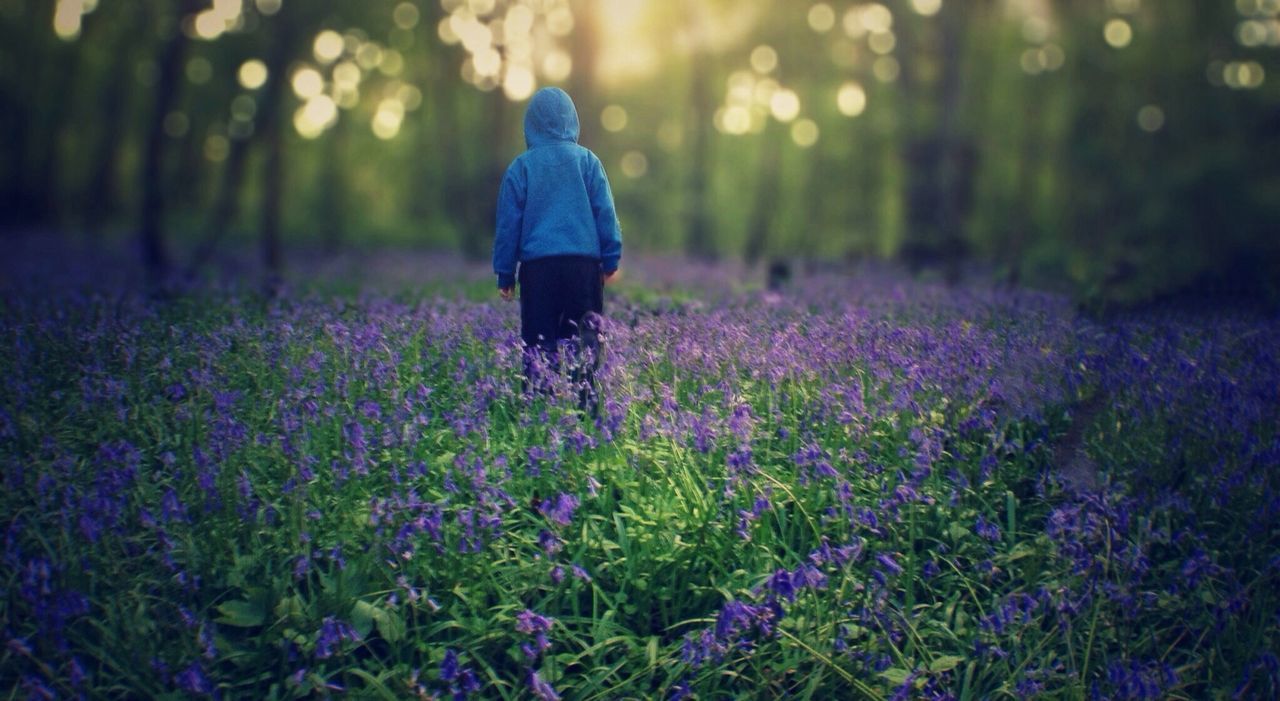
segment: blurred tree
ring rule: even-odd
[[[113,24],[109,38],[104,40],[110,47],[104,76],[99,77],[101,83],[94,102],[100,110],[100,126],[87,161],[88,175],[80,200],[84,207],[84,220],[88,229],[99,232],[118,212],[122,195],[120,180],[121,161],[125,148],[131,82],[134,77],[135,51],[139,36],[146,36],[148,9],[139,3],[117,3],[98,9],[105,18],[95,18],[103,22],[107,16]]]
[[[598,13],[601,8],[607,13],[607,7],[602,7],[598,0],[572,0],[571,6],[574,17],[574,32],[572,37],[570,54],[573,68],[567,89],[580,113],[581,130],[579,142],[589,147],[598,145],[598,120],[601,110],[600,89],[597,79],[597,66],[599,59]]]
[[[960,2],[944,2],[934,18],[913,17],[912,3],[904,0],[900,4],[898,37],[902,67],[899,84],[908,118],[904,155],[908,177],[906,195],[908,235],[900,253],[912,268],[941,266],[949,281],[957,281],[966,254],[963,229],[969,213],[977,152],[965,123],[965,106],[980,104],[968,98],[964,84],[967,36],[982,34],[991,25],[989,13],[993,4],[988,0],[970,0],[962,7]]]
[[[164,195],[164,176],[162,165],[165,137],[164,123],[179,93],[182,68],[190,39],[179,27],[182,18],[195,12],[199,0],[179,0],[174,14],[158,7],[154,26],[166,28],[167,37],[163,40],[156,63],[157,75],[152,107],[146,133],[141,174],[142,203],[139,218],[139,236],[145,272],[152,287],[160,285],[168,273],[170,258],[162,220],[165,208]]]

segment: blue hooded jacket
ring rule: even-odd
[[[543,88],[532,97],[525,114],[524,129],[527,150],[513,161],[505,173],[499,195],[493,256],[493,266],[501,288],[513,287],[517,262],[562,255],[583,256],[600,259],[604,273],[612,273],[618,268],[622,246],[620,229],[609,184],[601,162],[592,152],[577,143],[580,129],[577,111],[569,95],[557,88]]]

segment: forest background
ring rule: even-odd
[[[583,118],[582,142],[600,155],[610,174],[629,250],[677,253],[699,259],[784,260],[826,265],[885,258],[952,279],[976,270],[1008,281],[1068,290],[1081,301],[1131,304],[1189,292],[1274,300],[1280,272],[1280,51],[1280,0],[1144,2],[1140,0],[886,0],[882,2],[812,2],[793,0],[0,0],[0,227],[11,236],[58,237],[81,245],[131,245],[153,281],[202,270],[226,256],[242,256],[274,275],[286,269],[291,250],[448,249],[482,260],[491,246],[493,205],[502,170],[521,149],[522,106],[537,87],[559,84],[573,94]]]

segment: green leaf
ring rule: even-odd
[[[363,680],[371,690],[377,692],[378,697],[392,701],[398,698],[395,693],[390,690],[384,682],[382,678],[389,673],[386,672],[376,677],[365,670],[357,667],[350,667],[347,671]]]
[[[906,680],[910,674],[909,670],[898,668],[891,668],[880,672],[880,676],[892,684],[896,686],[902,685]]]
[[[352,627],[363,637],[367,636],[372,629],[377,610],[373,605],[363,601],[356,601],[353,607],[350,615]]]
[[[934,659],[929,666],[929,670],[934,673],[950,671],[964,661],[963,657],[951,655],[944,655]]]
[[[297,595],[293,595],[282,598],[278,601],[274,609],[275,616],[282,619],[296,620],[303,616],[303,605],[300,599]]]
[[[215,620],[218,623],[235,627],[255,627],[263,624],[265,616],[263,608],[256,602],[245,600],[233,600],[218,605],[217,610],[223,615]]]
[[[399,615],[394,612],[383,609],[377,609],[377,614],[375,617],[375,624],[380,635],[389,643],[396,643],[404,638],[406,631],[406,626],[403,619]]]

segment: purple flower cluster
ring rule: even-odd
[[[0,450],[4,569],[14,575],[0,606],[16,689],[34,697],[123,680],[93,658],[103,619],[125,632],[111,644],[137,658],[141,683],[168,693],[212,696],[241,663],[273,672],[281,655],[317,693],[345,665],[374,665],[385,645],[414,658],[401,627],[450,632],[435,691],[463,697],[481,691],[475,670],[486,644],[473,625],[478,611],[537,601],[514,618],[523,666],[504,681],[541,699],[575,696],[571,675],[547,661],[554,625],[578,637],[581,611],[616,597],[609,625],[661,640],[664,662],[679,656],[690,667],[671,694],[730,695],[707,667],[791,645],[779,625],[868,680],[895,666],[910,677],[887,693],[943,698],[952,678],[897,659],[917,631],[915,617],[948,610],[946,646],[1001,673],[1040,635],[1081,636],[1091,614],[1116,633],[1101,641],[1087,680],[1099,697],[1155,698],[1191,681],[1204,653],[1175,643],[1252,624],[1260,640],[1277,640],[1274,535],[1280,523],[1279,325],[1274,319],[1153,316],[1097,322],[1078,317],[1060,297],[979,287],[943,288],[868,270],[858,279],[817,275],[783,295],[711,291],[725,270],[671,266],[636,275],[707,291],[701,302],[612,300],[598,380],[603,393],[599,418],[580,415],[572,363],[533,367],[546,393],[522,391],[523,360],[513,314],[500,305],[365,293],[346,300],[310,294],[263,302],[232,291],[209,292],[195,311],[135,296],[44,292],[7,296],[0,319]],[[1025,695],[1055,692],[1069,674],[1051,654],[1008,682]],[[1275,695],[1275,656],[1237,663],[1241,697]],[[385,591],[398,618],[359,624],[345,606]],[[230,626],[213,611],[242,591],[253,601]],[[1091,478],[1069,485],[1062,472],[1073,465]],[[695,618],[714,623],[692,631],[678,626]]]
[[[324,619],[317,635],[315,651],[315,657],[322,660],[340,653],[344,642],[358,642],[362,640],[362,636],[349,624],[330,615]]]
[[[716,617],[714,627],[685,635],[681,653],[681,660],[695,668],[711,663],[719,663],[730,653],[736,651],[751,653],[757,641],[771,639],[775,634],[777,624],[785,614],[777,598],[769,597],[763,603],[753,604],[738,600],[731,600],[722,607]]]

